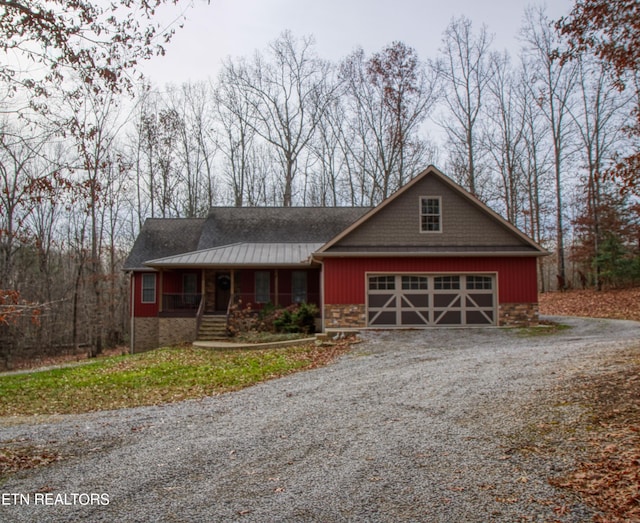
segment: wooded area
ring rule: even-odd
[[[614,287],[640,283],[640,206],[638,202],[638,141],[640,137],[639,56],[619,57],[625,51],[638,54],[640,9],[635,1],[594,2],[580,2],[566,19],[551,21],[540,6],[524,12],[520,51],[508,52],[494,49],[489,27],[475,27],[463,16],[444,28],[441,48],[430,57],[418,57],[414,49],[398,41],[370,54],[358,48],[337,64],[318,57],[313,38],[284,33],[252,57],[227,58],[218,76],[203,83],[157,86],[135,80],[136,62],[163,51],[152,42],[168,43],[172,33],[161,33],[152,20],[156,11],[173,0],[119,0],[110,10],[86,1],[42,0],[28,3],[0,0],[0,48],[7,59],[0,68],[0,365],[33,352],[80,350],[95,352],[127,341],[128,280],[121,270],[123,260],[146,217],[203,217],[211,206],[340,206],[377,204],[432,163],[554,254],[540,265],[540,290],[570,287]]]

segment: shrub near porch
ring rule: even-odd
[[[232,336],[245,335],[249,333],[288,333],[313,334],[315,330],[315,320],[318,315],[318,308],[312,304],[303,303],[291,305],[285,308],[266,305],[259,311],[255,311],[250,303],[245,306],[240,303],[232,307],[229,319],[229,331]]]

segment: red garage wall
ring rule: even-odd
[[[499,297],[499,303],[538,303],[537,284],[536,258],[532,257],[521,258],[517,257],[481,258],[325,258],[324,263],[324,271],[325,291],[324,302],[328,304],[354,304],[363,303],[365,298],[365,272],[409,273],[413,272],[436,273],[459,272],[478,272],[497,273]]]

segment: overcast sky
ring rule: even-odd
[[[463,15],[472,20],[476,32],[484,23],[494,38],[494,49],[509,49],[515,56],[520,45],[516,39],[526,6],[531,4],[530,0],[301,0],[211,0],[210,5],[204,0],[193,0],[194,6],[185,10],[186,20],[167,47],[167,56],[155,58],[143,66],[143,72],[157,85],[169,82],[177,83],[202,80],[216,76],[222,60],[227,57],[252,56],[255,50],[262,50],[285,30],[290,30],[297,37],[314,35],[317,53],[322,58],[337,62],[360,46],[369,54],[379,51],[389,43],[398,40],[416,49],[421,60],[436,57],[441,42],[442,34],[451,19]],[[548,16],[555,19],[568,13],[573,4],[572,0],[555,0],[546,3]],[[178,13],[174,8],[172,17]]]

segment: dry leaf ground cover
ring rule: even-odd
[[[640,286],[639,288],[619,289],[605,291],[585,290],[575,290],[563,292],[549,292],[540,294],[539,299],[540,313],[547,315],[590,317],[633,320],[640,321]]]
[[[538,445],[533,445],[536,452],[546,456],[561,449],[578,454],[577,466],[570,473],[551,479],[552,484],[568,489],[579,494],[587,503],[601,511],[594,521],[598,523],[640,522],[640,341],[635,349],[619,355],[615,360],[604,360],[596,362],[591,370],[579,373],[557,389],[544,405],[548,406],[536,428]],[[640,320],[640,288],[598,292],[589,290],[547,293],[540,297],[540,310],[542,314],[580,316]],[[585,413],[577,420],[563,421],[554,417],[554,410],[558,411],[568,405],[579,405]]]

